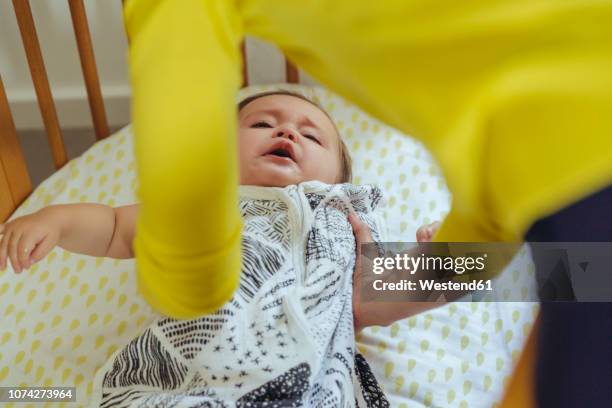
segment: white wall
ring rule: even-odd
[[[62,128],[79,128],[92,126],[67,0],[30,0],[39,39],[60,122]],[[85,0],[86,8],[108,119],[111,126],[122,126],[130,121],[129,106],[130,93],[127,63],[127,42],[124,33],[121,0]],[[28,67],[11,0],[0,0],[0,71],[7,93],[16,125],[19,130],[43,128]],[[275,48],[260,41],[249,38],[246,45],[249,58],[249,78],[251,83],[271,83],[284,81],[284,61]],[[304,76],[306,83],[313,82]]]
[[[62,128],[85,127],[92,126],[72,23],[67,1],[55,0],[31,0],[30,2],[45,63]],[[129,122],[129,90],[126,59],[127,42],[124,35],[120,0],[101,1],[97,0],[86,0],[85,2],[103,94],[106,102],[107,116],[111,125],[121,125]],[[42,129],[42,121],[38,108],[25,54],[11,1],[0,0],[0,70],[11,106],[17,129]]]

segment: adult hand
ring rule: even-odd
[[[348,219],[351,224],[355,238],[356,246],[356,257],[353,278],[353,296],[352,300],[353,306],[353,313],[355,332],[357,332],[364,327],[363,316],[362,304],[360,301],[362,278],[363,280],[363,273],[361,251],[361,247],[363,244],[373,242],[373,240],[370,229],[366,223],[362,221],[356,213],[352,211],[349,215]]]
[[[363,285],[368,284],[368,280],[374,279],[374,274],[365,274],[364,271],[372,270],[368,257],[361,257],[361,248],[363,244],[374,242],[369,226],[353,211],[348,218],[354,233],[356,244],[356,258],[353,279],[353,295],[352,302],[355,333],[366,327],[376,325],[386,326],[396,321],[438,306],[444,302],[387,302],[383,300],[372,302],[361,302],[361,292]],[[418,242],[430,242],[440,226],[440,222],[434,222],[417,229],[416,238]]]

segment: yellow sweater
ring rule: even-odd
[[[133,115],[142,207],[135,244],[141,292],[156,309],[175,317],[191,317],[215,310],[231,296],[239,281],[241,220],[238,212],[235,95],[241,81],[239,44],[245,32],[275,43],[295,62],[327,86],[384,121],[423,140],[439,162],[453,194],[453,208],[436,238],[440,241],[519,241],[532,222],[612,182],[612,0],[523,0],[458,2],[454,0],[335,0],[307,1],[261,0],[129,0],[124,11],[130,41],[130,65],[133,90]]]

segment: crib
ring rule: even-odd
[[[517,361],[538,309],[534,307],[509,310],[498,315],[497,321],[505,322],[504,315],[522,329],[519,333],[507,329],[501,333],[507,338],[498,344],[492,339],[499,331],[493,326],[492,308],[465,304],[447,307],[397,323],[388,328],[377,327],[366,330],[360,339],[360,350],[371,359],[376,374],[381,380],[393,406],[488,406],[501,401],[503,388],[510,383],[501,383],[495,375],[509,379],[513,361]],[[6,93],[0,75],[0,221],[4,222],[21,209],[54,203],[50,190],[64,191],[71,182],[79,179],[86,166],[98,169],[103,161],[113,157],[130,155],[129,149],[124,148],[131,136],[130,129],[123,129],[115,135],[110,134],[96,63],[83,0],[68,0],[83,76],[85,81],[94,132],[98,143],[79,159],[69,162],[28,0],[12,0],[55,167],[59,174],[42,185],[38,195],[34,194],[26,162],[20,146]],[[0,343],[17,347],[14,352],[0,352],[0,385],[17,385],[17,379],[30,378],[48,386],[68,381],[89,396],[95,386],[84,371],[76,374],[76,366],[89,364],[95,368],[95,364],[81,356],[76,358],[74,366],[69,366],[61,352],[63,344],[58,335],[45,351],[55,356],[35,369],[24,354],[25,349],[17,346],[34,334],[62,327],[62,318],[37,322],[30,330],[20,327],[26,318],[19,304],[0,302],[0,310],[14,335],[6,334],[0,326]],[[363,176],[358,172],[356,183],[374,180],[385,172],[384,166],[372,163],[371,154],[375,149],[385,160],[392,155],[388,148],[375,145],[378,139],[400,151],[404,141],[381,123],[364,116],[347,102],[323,89],[317,89],[308,94],[334,115],[339,129],[357,155],[356,163],[364,167]],[[524,390],[532,384],[529,361],[533,354],[534,334],[528,342],[529,346],[519,365],[520,374],[513,377],[505,406],[528,406],[530,394]],[[423,158],[424,147],[410,143],[410,154],[416,164],[410,163],[414,177],[431,177],[416,183],[415,191],[424,193],[430,183],[443,184],[432,165],[426,171],[417,165]],[[435,207],[435,200],[430,199],[420,208],[412,208],[397,201],[414,195],[407,186],[390,199],[398,210],[389,210],[389,218],[411,213],[415,220]],[[28,291],[28,299],[35,289],[0,272],[0,294],[10,293],[16,303]],[[114,289],[106,293],[106,298],[121,301],[119,286],[129,284],[130,277],[124,272],[102,284],[102,278],[97,286]],[[286,88],[302,92],[299,69],[285,58],[284,65]],[[79,289],[84,298],[93,284],[76,280],[68,268],[57,264],[61,279],[65,277],[67,288]],[[249,89],[247,46],[243,41],[241,48],[244,64],[242,94],[271,89],[270,85]],[[140,309],[135,330],[146,325],[153,313],[141,302],[134,301],[129,309]],[[468,352],[476,342],[477,337],[483,348],[508,349],[485,362],[484,354],[475,349],[461,358],[458,352]],[[445,362],[445,342],[457,342],[457,363],[443,368],[435,368]],[[75,270],[81,271],[89,265],[85,260],[59,252],[54,261],[73,262]],[[87,326],[95,326],[95,322],[113,324],[115,315],[90,314]],[[123,263],[95,260],[96,267],[123,268]],[[405,185],[406,176],[402,174],[398,178],[385,180],[384,184],[391,189],[398,183]],[[28,344],[32,355],[46,348],[35,338]],[[97,343],[110,334],[92,336],[91,350],[103,349]],[[127,337],[126,320],[120,321],[114,332]],[[48,292],[50,287],[42,267],[36,273]],[[72,346],[86,342],[87,331],[73,338]],[[372,139],[358,139],[354,134],[358,129],[363,133],[372,132]],[[411,230],[404,222],[396,222],[397,234]],[[108,200],[109,193],[100,192],[97,197],[109,205],[117,202]],[[75,295],[63,296],[62,302],[74,307]],[[65,323],[79,331],[87,324],[73,321]],[[66,193],[63,199],[79,201],[78,194]],[[121,345],[113,344],[105,350],[110,355]],[[89,177],[76,186],[87,186],[94,173],[88,173]],[[432,337],[440,337],[440,332],[445,340],[434,342]],[[124,167],[133,172],[133,162]],[[113,168],[114,175],[126,170]],[[483,399],[489,393],[495,393],[494,397]],[[479,362],[470,367],[469,359]],[[396,165],[403,164],[398,155]],[[37,372],[59,374],[49,376]],[[476,315],[479,321],[471,321]],[[40,307],[45,310],[45,301]]]
[[[67,163],[68,158],[43,58],[31,9],[28,1],[14,0],[13,5],[36,94],[55,168],[59,169]],[[0,165],[0,191],[4,194],[0,195],[0,220],[4,221],[32,191],[32,187],[22,151],[19,144],[6,93],[0,75]],[[102,140],[110,135],[100,84],[92,42],[90,34],[83,0],[68,0],[69,6],[90,108],[93,128],[97,140]],[[295,84],[299,82],[299,71],[290,61],[285,60],[286,82]],[[242,68],[243,78],[243,86],[248,86],[248,70],[246,65]],[[241,48],[243,58],[246,62],[246,45],[243,41]]]

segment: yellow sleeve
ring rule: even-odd
[[[135,137],[135,150],[140,186],[137,194],[141,204],[134,245],[140,290],[149,303],[160,312],[176,318],[189,318],[216,310],[231,297],[238,284],[241,261],[241,220],[238,208],[238,184],[236,138],[236,113],[235,94],[240,82],[238,47],[242,32],[230,3],[223,0],[131,0],[125,6],[125,22],[130,42],[129,53],[130,73],[133,96],[132,112]]]
[[[239,86],[238,43],[243,30],[279,45],[291,59],[331,89],[358,103],[362,108],[390,124],[423,140],[439,161],[453,195],[453,210],[436,238],[450,241],[517,240],[534,220],[612,182],[612,76],[612,24],[612,2],[597,0],[521,0],[460,2],[449,0],[425,2],[410,0],[344,0],[303,2],[280,0],[131,0],[126,7],[126,24],[131,40],[130,56],[136,148],[142,206],[135,243],[142,292],[156,308],[175,317],[187,317],[215,309],[226,300],[237,285],[240,260],[240,220],[237,209],[237,178],[234,92]]]
[[[525,231],[533,221],[612,183],[612,5],[612,1],[590,0],[477,0],[466,2],[451,0],[344,0],[324,1],[240,0],[246,31],[280,45],[292,60],[329,88],[354,101],[367,111],[395,127],[424,141],[440,164],[453,195],[453,209],[436,238],[449,241],[498,241],[521,240]]]

